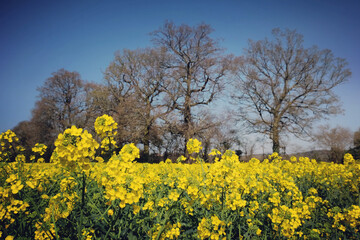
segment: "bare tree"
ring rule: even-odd
[[[349,129],[339,126],[332,128],[328,125],[323,125],[318,128],[318,131],[314,135],[316,142],[322,147],[330,151],[329,156],[328,156],[330,161],[339,162],[342,160],[345,150],[348,150],[352,146],[353,142],[353,133]]]
[[[71,72],[63,69],[61,69],[56,72],[52,73],[52,77],[48,78],[45,82],[43,86],[38,89],[40,93],[40,99],[38,107],[46,111],[52,122],[53,128],[60,132],[74,124],[80,126],[84,125],[82,117],[86,109],[85,100],[84,84],[80,77],[79,73],[75,72]],[[35,107],[35,116],[37,111]]]
[[[253,131],[268,135],[273,142],[273,152],[279,152],[281,145],[281,134],[291,133],[299,137],[308,134],[314,121],[325,117],[331,114],[337,114],[341,111],[337,97],[332,90],[337,86],[347,80],[351,74],[344,59],[334,57],[330,50],[320,50],[316,47],[304,48],[303,43],[303,36],[294,31],[273,29],[273,40],[250,41],[243,57],[239,58],[237,77],[234,87],[238,92],[234,93],[233,98],[240,107],[239,116],[250,126]]]
[[[171,111],[170,105],[164,102],[164,88],[166,84],[166,74],[162,66],[166,59],[166,53],[160,49],[138,49],[136,50],[126,50],[116,53],[114,61],[111,62],[105,73],[105,78],[110,91],[114,94],[119,93],[116,89],[121,88],[126,91],[122,96],[122,101],[128,100],[130,93],[133,98],[131,106],[132,116],[132,123],[136,122],[137,130],[139,140],[144,146],[144,160],[148,161],[150,150],[150,141],[156,137],[152,133],[156,132],[156,124],[157,120]],[[121,93],[117,98],[120,99]]]
[[[193,108],[211,103],[222,88],[223,82],[229,69],[232,56],[224,56],[223,51],[218,46],[218,42],[210,37],[211,32],[213,31],[209,25],[203,24],[193,27],[186,25],[177,26],[171,22],[166,22],[161,28],[151,33],[153,37],[153,42],[158,46],[166,50],[170,57],[169,61],[163,63],[171,78],[171,83],[167,86],[167,90],[169,101],[173,103],[174,107],[181,114],[183,121],[183,126],[181,130],[185,139],[185,142],[195,135],[194,122],[193,114],[194,114]]]

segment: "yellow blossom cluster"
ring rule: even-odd
[[[189,140],[186,145],[188,153],[191,154],[195,153],[199,153],[202,148],[201,143],[199,140],[195,139],[191,139],[193,138],[189,139]]]
[[[54,163],[59,164],[68,168],[69,169],[73,169],[78,166],[83,169],[87,170],[90,166],[90,160],[94,158],[96,150],[99,145],[86,130],[73,126],[70,128],[65,130],[64,133],[59,134],[58,138],[55,142],[55,149],[52,156],[51,161]]]
[[[42,144],[36,143],[34,147],[32,149],[33,153],[35,153],[35,154],[30,156],[30,161],[32,162],[36,159],[36,155],[39,155],[40,156],[37,160],[38,163],[42,163],[45,162],[44,158],[42,157],[45,153],[47,149],[47,146],[44,144]]]
[[[203,160],[202,159],[199,154],[202,148],[201,144],[202,144],[199,140],[191,138],[192,139],[189,139],[186,145],[187,151],[191,160],[196,161],[194,162],[199,163]],[[180,157],[177,161],[180,162],[186,160],[186,157],[185,159]]]
[[[105,198],[112,202],[119,200],[118,206],[122,207],[123,209],[126,205],[130,205],[138,203],[143,193],[143,189],[144,179],[137,177],[133,175],[134,171],[132,163],[136,158],[139,158],[139,149],[133,144],[126,144],[121,150],[118,155],[113,155],[110,159],[106,166],[103,167],[101,176],[98,177],[99,184],[103,185],[106,193]]]
[[[91,240],[93,238],[95,231],[94,229],[83,229],[82,231],[82,235],[84,238],[82,239],[87,240]]]
[[[16,215],[26,212],[29,205],[26,201],[16,199],[15,197],[24,186],[15,174],[11,174],[6,180],[5,185],[0,187],[0,225],[3,227],[0,227],[0,238],[4,231],[6,232],[9,227],[14,223],[16,219]]]
[[[220,151],[216,149],[212,149],[210,153],[207,155],[212,156],[214,156],[214,162],[220,161],[219,160],[219,156],[221,156],[221,152]]]
[[[19,141],[18,137],[16,135],[13,131],[9,130],[7,130],[7,131],[0,134],[0,141],[2,142],[1,145],[3,146],[5,145],[5,141],[9,142],[7,143],[17,142]]]
[[[117,148],[117,143],[116,145],[115,137],[117,134],[117,124],[111,116],[105,114],[97,118],[94,124],[94,127],[96,132],[101,138],[101,148],[103,149],[103,153],[108,152]]]
[[[168,222],[163,226],[160,224],[156,224],[154,228],[155,228],[155,231],[149,231],[148,234],[151,238],[152,240],[161,239],[159,240],[172,239],[177,239],[180,235],[180,233],[181,223],[177,222],[179,223],[172,224]]]
[[[338,207],[333,208],[327,213],[328,217],[332,218],[333,222],[332,227],[340,230],[344,232],[346,231],[346,226],[344,225],[349,225],[349,229],[350,228],[356,233],[360,232],[359,231],[360,223],[360,206],[356,205],[353,205],[346,209],[342,209]]]
[[[198,228],[197,226],[198,237],[201,239],[208,239],[217,240],[221,239],[225,240],[226,238],[226,233],[225,231],[226,223],[218,218],[219,217],[215,215],[210,218],[211,219],[203,218],[200,222]]]
[[[118,133],[115,131],[117,128],[117,124],[113,119],[111,116],[105,114],[97,118],[94,124],[95,130],[98,135],[102,138],[104,138],[110,136],[116,135]]]
[[[22,147],[17,145],[17,144],[19,141],[18,137],[16,135],[13,131],[9,130],[7,130],[7,131],[0,134],[0,162],[3,161],[10,161],[10,159],[15,150],[23,150],[23,148]]]
[[[39,223],[35,223],[36,230],[34,236],[35,234],[34,239],[39,240],[49,240],[53,238],[53,236],[56,236],[55,231],[55,224],[49,224]]]
[[[38,153],[40,156],[44,155],[45,151],[46,153],[47,147],[45,144],[42,144],[36,143],[34,147],[33,146],[32,150],[34,153]]]

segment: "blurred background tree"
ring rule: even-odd
[[[332,161],[338,163],[342,163],[344,154],[350,149],[353,143],[353,133],[349,129],[339,126],[332,128],[328,125],[321,125],[318,129],[314,135],[316,143],[321,147],[325,149],[329,150],[329,152],[326,161]]]

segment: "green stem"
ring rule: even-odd
[[[120,214],[120,207],[119,207],[116,212],[116,213],[115,217],[111,223],[111,224],[104,238],[104,239],[108,239],[108,236],[110,232],[118,218]]]
[[[81,204],[81,208],[82,210],[85,204],[85,186],[86,176],[84,171],[83,174],[82,181],[83,179],[82,186],[82,197]]]
[[[80,220],[78,222],[78,239],[82,239],[83,238],[82,234],[83,220],[83,215],[84,215],[83,211],[85,204],[85,189],[86,177],[85,172],[82,172],[82,178],[81,195],[81,199],[80,216]]]
[[[167,222],[169,217],[168,218],[168,214],[165,214],[165,217],[164,222],[159,231],[157,235],[156,240],[159,240],[161,236],[165,229],[166,225]]]

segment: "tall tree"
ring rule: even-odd
[[[130,94],[133,99],[131,106],[132,117],[127,125],[136,125],[139,140],[144,146],[144,151],[143,156],[145,161],[148,161],[150,150],[151,139],[154,139],[156,131],[156,123],[158,119],[171,111],[170,105],[164,102],[164,88],[166,84],[166,74],[161,64],[166,61],[166,53],[160,49],[152,49],[148,49],[126,50],[116,53],[114,61],[111,62],[105,73],[105,78],[110,91],[115,94],[120,103],[125,101],[125,96]],[[127,101],[130,96],[126,96]]]
[[[249,45],[244,54],[239,60],[237,72],[238,77],[234,87],[237,91],[233,96],[235,101],[240,107],[240,117],[255,131],[268,135],[273,142],[273,152],[279,152],[281,144],[281,134],[291,133],[300,136],[308,135],[314,120],[326,117],[327,115],[340,113],[341,109],[338,103],[338,99],[332,90],[337,86],[347,80],[351,74],[350,70],[346,68],[347,62],[343,59],[334,57],[330,50],[321,50],[316,47],[304,48],[303,43],[303,36],[294,31],[274,29],[272,32],[273,36],[272,40],[249,41]]]
[[[212,28],[208,25],[202,24],[192,27],[185,25],[176,26],[173,22],[166,22],[161,28],[151,33],[153,37],[153,42],[158,46],[166,50],[169,56],[169,60],[163,64],[171,77],[171,82],[167,87],[167,91],[169,100],[180,113],[183,120],[183,125],[182,132],[186,142],[195,134],[193,122],[194,120],[194,113],[193,108],[211,103],[222,88],[224,79],[228,70],[232,57],[223,55],[223,50],[218,47],[218,42],[211,38]]]
[[[39,95],[40,99],[39,103],[37,107],[42,109],[42,111],[46,111],[46,115],[50,117],[47,119],[55,130],[59,132],[63,131],[67,128],[74,124],[82,127],[84,124],[84,120],[83,116],[86,110],[84,84],[83,79],[82,81],[78,72],[71,72],[64,69],[61,69],[56,72],[52,73],[52,77],[48,78],[45,82],[43,86],[38,89],[40,93]],[[37,117],[37,108],[34,109],[33,117]]]

